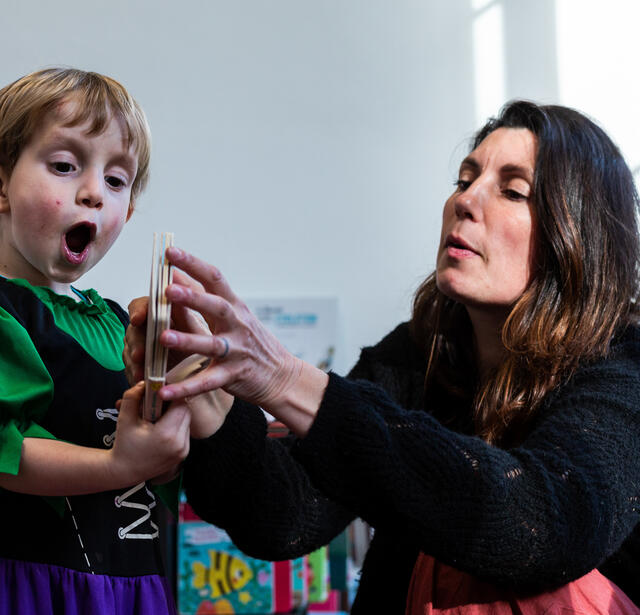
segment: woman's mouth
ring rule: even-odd
[[[454,235],[449,235],[446,240],[445,245],[445,249],[448,255],[454,258],[467,258],[478,255],[478,252],[472,248],[469,244],[462,239]]]
[[[87,222],[82,222],[70,228],[63,236],[63,252],[66,260],[73,264],[81,264],[86,260],[90,243],[95,237],[96,229],[95,225]]]

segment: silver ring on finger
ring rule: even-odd
[[[222,353],[218,356],[218,360],[223,359],[228,355],[230,350],[230,346],[228,341],[226,337],[222,337],[220,338],[224,345],[224,349]]]

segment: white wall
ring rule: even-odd
[[[477,126],[476,93],[488,91],[497,111],[504,99],[519,96],[551,101],[557,98],[554,1],[482,0],[185,0],[181,2],[114,0],[108,3],[71,0],[61,4],[42,0],[0,0],[2,31],[0,38],[0,84],[6,83],[33,69],[61,64],[104,72],[122,81],[146,109],[154,136],[151,185],[115,248],[79,286],[92,286],[123,303],[147,291],[152,230],[174,230],[178,244],[221,267],[241,296],[338,296],[344,344],[336,359],[336,370],[343,373],[356,359],[359,347],[374,342],[408,314],[413,290],[434,265],[442,206],[471,133]],[[495,36],[502,37],[502,85],[490,85],[491,61],[474,65],[474,49],[484,49]],[[499,31],[478,33],[478,19],[488,11],[499,11]]]

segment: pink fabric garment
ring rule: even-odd
[[[409,590],[406,611],[406,615],[568,615],[572,614],[589,615],[640,615],[640,609],[634,605],[624,592],[595,569],[584,576],[553,591],[527,597],[520,597],[514,592],[502,589],[437,561],[432,557],[421,553],[415,564]]]

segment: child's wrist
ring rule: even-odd
[[[140,478],[132,465],[125,460],[119,455],[117,450],[113,448],[105,452],[109,454],[106,460],[106,470],[107,482],[110,486],[104,490],[118,489],[126,487],[140,482],[146,478]]]

